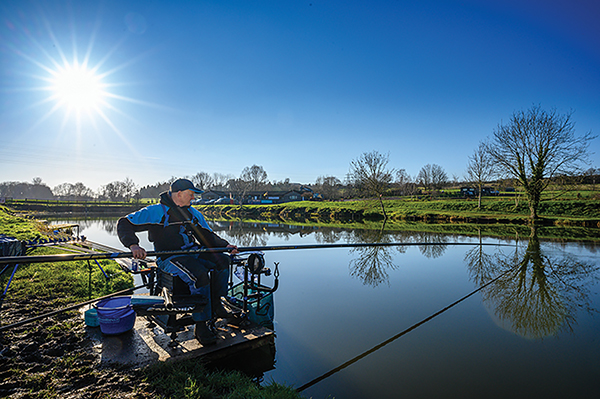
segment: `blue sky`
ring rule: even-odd
[[[125,1],[39,1],[5,0],[0,3],[0,181],[29,181],[38,176],[49,186],[80,181],[93,188],[128,177],[141,186],[201,171],[239,176],[244,166],[262,165],[271,181],[289,178],[292,182],[311,183],[319,176],[335,176],[343,180],[352,159],[372,150],[389,155],[389,166],[416,175],[423,165],[437,163],[451,176],[463,177],[468,158],[479,143],[514,112],[538,104],[544,109],[573,114],[577,133],[600,133],[600,3],[594,0],[408,1]],[[87,97],[69,97],[57,81],[68,68],[86,72],[100,89],[87,106]],[[599,167],[600,139],[591,142],[593,167]]]

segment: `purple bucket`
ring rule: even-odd
[[[97,310],[98,320],[101,331],[103,334],[112,335],[120,334],[128,331],[132,329],[135,323],[136,315],[131,304],[131,296],[123,296],[109,298],[99,301],[95,306]]]

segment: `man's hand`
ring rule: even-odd
[[[132,244],[134,245],[131,245],[129,249],[130,249],[135,259],[145,259],[146,255],[146,253],[145,249],[136,244]]]
[[[231,244],[226,247],[230,249],[229,252],[233,255],[234,255],[240,252],[238,251],[237,246],[233,245],[232,245]]]

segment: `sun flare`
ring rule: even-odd
[[[104,102],[105,92],[100,77],[84,65],[80,65],[76,62],[71,65],[66,65],[55,71],[52,88],[54,93],[54,97],[60,104],[65,106],[70,110],[78,110],[76,111],[96,109]]]

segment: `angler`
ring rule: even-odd
[[[204,248],[227,248],[232,255],[237,253],[237,247],[216,235],[208,225],[203,215],[190,205],[195,193],[203,193],[189,179],[177,179],[171,185],[169,191],[161,194],[159,204],[151,205],[120,219],[117,225],[117,233],[122,244],[130,249],[135,259],[144,259],[147,254],[144,248],[140,247],[136,232],[148,231],[148,236],[156,251],[193,250]],[[159,256],[156,263],[161,270],[178,277],[188,285],[191,294],[201,296],[206,299],[207,303],[203,310],[192,315],[195,324],[195,337],[204,345],[216,344],[217,336],[207,324],[213,317],[226,318],[232,315],[221,303],[221,298],[227,295],[227,286],[231,261],[231,257],[219,251],[193,254],[183,254],[168,256]]]

